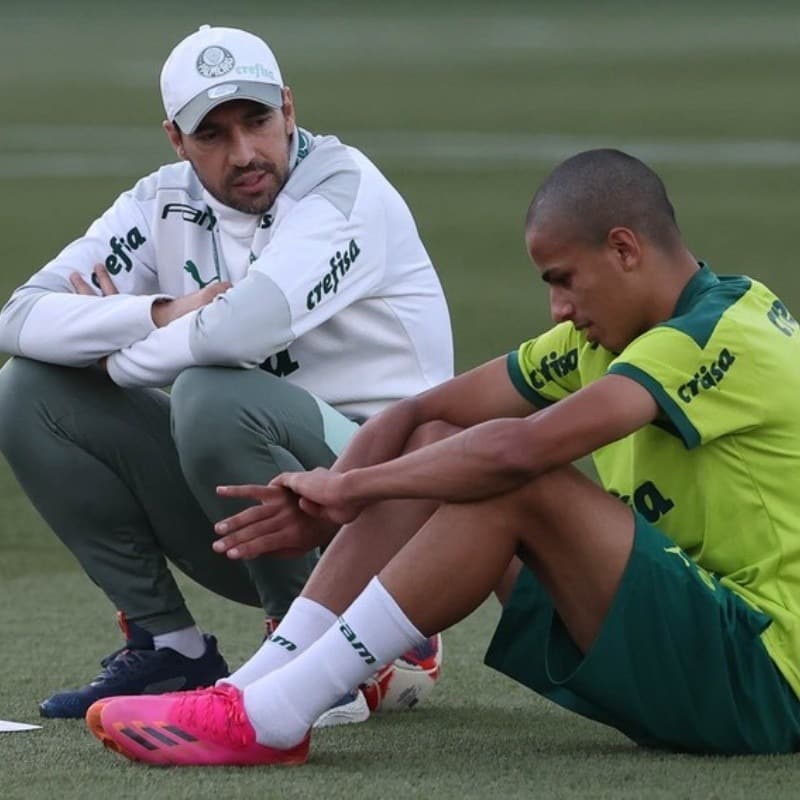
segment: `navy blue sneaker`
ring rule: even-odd
[[[83,718],[90,705],[99,699],[121,695],[158,694],[207,687],[229,674],[228,665],[218,651],[216,637],[204,634],[206,649],[201,658],[191,659],[170,648],[154,649],[152,636],[131,622],[122,627],[127,637],[126,645],[103,659],[101,663],[103,670],[86,685],[75,690],[58,693],[43,701],[39,707],[41,716],[49,718]]]

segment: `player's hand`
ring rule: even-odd
[[[151,314],[154,324],[160,328],[165,326],[177,319],[210,303],[219,295],[231,288],[231,282],[214,282],[193,293],[170,300],[155,301],[151,308]]]
[[[287,557],[296,557],[317,547],[327,545],[338,530],[338,524],[309,516],[300,509],[298,496],[278,486],[241,485],[216,487],[220,496],[256,500],[260,503],[217,523],[214,531],[223,538],[213,543],[213,549],[233,559],[247,559],[266,554]]]
[[[94,264],[93,271],[94,276],[103,296],[115,295],[119,293],[103,263]],[[69,278],[71,284],[78,294],[89,296],[96,296],[95,290],[86,282],[81,273],[77,272],[73,272]]]
[[[304,512],[312,516],[342,525],[352,521],[359,515],[364,505],[345,501],[343,497],[343,473],[333,472],[322,467],[306,472],[283,473],[271,481],[270,486],[278,486],[288,489],[300,497],[299,508]]]

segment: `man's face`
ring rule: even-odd
[[[526,243],[529,254],[539,270],[542,278],[549,285],[551,314],[554,322],[571,321],[579,330],[584,330],[588,340],[616,353],[621,352],[630,342],[647,329],[646,313],[639,295],[639,270],[631,267],[639,255],[635,235],[626,229],[612,229],[607,241],[599,245],[591,245],[564,234],[533,226],[526,232]]]
[[[282,109],[276,109],[248,100],[233,100],[222,104],[211,110],[192,134],[181,133],[169,122],[165,123],[165,129],[173,145],[180,156],[190,161],[204,187],[219,201],[236,210],[251,214],[262,214],[270,208],[289,175],[290,138],[295,122],[291,92],[288,88],[284,90],[284,105]]]

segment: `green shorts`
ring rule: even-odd
[[[769,656],[759,635],[772,622],[696,565],[672,541],[637,515],[633,550],[618,592],[595,642],[585,656],[578,650],[557,614],[547,593],[528,569],[522,571],[487,652],[486,663],[569,710],[614,727],[642,745],[692,752],[726,754],[795,752],[800,748],[800,702]]]

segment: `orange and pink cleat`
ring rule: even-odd
[[[308,758],[310,735],[288,751],[258,744],[255,732],[246,714],[241,691],[228,683],[211,688],[179,693],[114,697],[97,701],[88,710],[86,720],[88,728],[105,746],[132,760],[157,765],[198,766],[221,765],[231,766],[292,765],[305,763]]]

